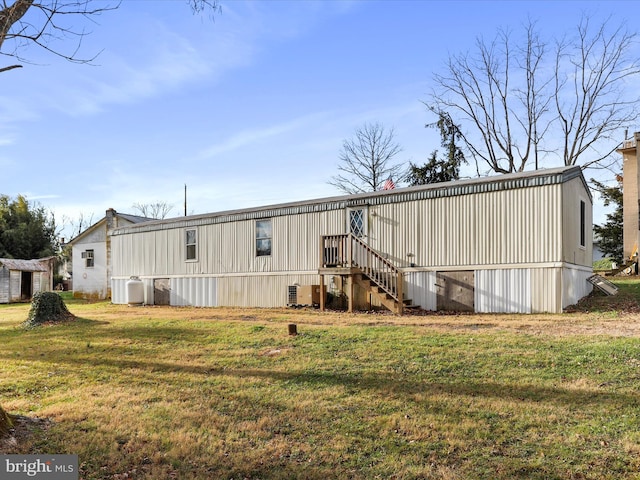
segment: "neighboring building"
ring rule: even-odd
[[[53,288],[53,273],[54,257],[47,257],[47,258],[32,260],[10,259],[0,258],[0,303],[26,302],[31,300],[33,294],[42,291],[51,291]]]
[[[110,279],[111,275],[110,264],[111,247],[108,232],[114,228],[153,220],[149,218],[119,213],[112,209],[108,209],[104,218],[92,225],[69,242],[72,247],[73,290],[76,297],[95,299],[103,299],[110,298]]]
[[[637,261],[638,255],[638,247],[640,244],[640,191],[639,187],[640,183],[640,169],[638,165],[640,132],[635,132],[633,139],[625,139],[622,146],[618,151],[623,156],[623,257],[625,261]]]
[[[155,221],[115,228],[111,232],[112,302],[126,303],[134,275],[142,281],[145,304],[277,307],[299,302],[299,291],[328,290],[332,298],[346,296],[350,309],[367,308],[383,305],[399,313],[407,301],[428,310],[469,310],[479,312],[559,312],[589,293],[592,287],[586,280],[592,273],[592,198],[579,166],[560,168],[307,201]],[[320,294],[317,302],[324,306],[325,294]]]

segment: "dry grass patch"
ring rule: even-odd
[[[15,453],[72,453],[80,455],[82,479],[159,478],[202,479],[457,478],[636,478],[640,467],[638,456],[640,353],[640,319],[632,314],[600,312],[556,316],[478,315],[396,316],[380,314],[321,313],[311,310],[130,307],[98,303],[67,302],[77,322],[26,331],[20,328],[29,306],[0,306],[0,358],[4,373],[0,380],[0,404],[13,413],[51,419],[53,424],[0,451]],[[288,336],[287,324],[297,323],[299,336]]]

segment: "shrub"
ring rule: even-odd
[[[29,328],[49,322],[57,322],[73,318],[73,316],[69,311],[60,295],[53,292],[38,292],[33,296],[31,306],[28,317],[25,323]]]
[[[593,262],[593,269],[596,270],[610,270],[612,267],[612,261],[614,261],[610,258],[603,258]]]
[[[1,438],[9,434],[10,430],[13,425],[10,417],[0,405],[0,438]]]

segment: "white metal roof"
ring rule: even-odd
[[[116,228],[110,233],[113,235],[187,227],[216,223],[273,217],[277,216],[343,209],[347,207],[379,205],[432,198],[456,196],[564,183],[575,178],[580,178],[590,199],[591,195],[580,167],[576,166],[565,166],[556,168],[460,180],[410,187],[317,199],[242,209],[156,220]]]

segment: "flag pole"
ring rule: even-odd
[[[184,187],[184,216],[187,216],[187,186],[185,182]]]

